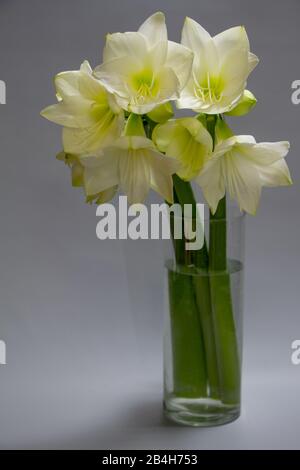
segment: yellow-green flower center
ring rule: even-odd
[[[219,103],[223,96],[223,92],[224,86],[223,81],[220,76],[215,77],[215,76],[210,75],[208,71],[204,80],[198,81],[194,76],[194,91],[196,96],[202,101],[206,103],[212,104]]]
[[[154,75],[153,71],[149,69],[146,69],[141,71],[132,77],[131,84],[135,96],[134,99],[135,104],[142,104],[147,102],[151,98],[157,95],[159,87],[157,78]]]

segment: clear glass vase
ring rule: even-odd
[[[241,399],[242,328],[243,277],[244,255],[244,215],[232,208],[226,218],[211,218],[204,221],[205,242],[199,253],[184,250],[182,243],[170,243],[165,262],[166,286],[166,302],[164,328],[164,408],[166,416],[173,421],[190,426],[212,426],[224,424],[233,421],[240,415]]]

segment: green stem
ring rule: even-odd
[[[210,214],[210,231],[209,254],[210,286],[213,310],[213,316],[219,374],[222,397],[223,402],[227,404],[238,404],[240,401],[240,366],[238,344],[231,295],[230,274],[227,270],[226,237],[226,196],[219,203],[216,213],[214,215]]]
[[[216,345],[213,322],[210,287],[210,281],[209,276],[204,274],[193,276],[193,281],[196,298],[198,306],[200,321],[203,333],[203,336],[207,371],[209,388],[209,396],[216,399],[220,398],[219,381],[218,367],[216,349]]]
[[[200,338],[204,342],[205,358],[205,365],[207,372],[210,398],[219,398],[219,384],[215,341],[214,337],[211,304],[210,290],[208,272],[208,251],[205,239],[204,244],[200,250],[196,251],[187,251],[188,256],[184,256],[185,260],[192,256],[195,266],[201,270],[200,275],[191,276],[192,283],[198,308],[199,328],[201,331]],[[193,217],[196,215],[196,203],[190,183],[185,182],[176,175],[173,178],[176,197],[182,206],[185,204],[192,204],[194,211]],[[180,249],[185,250],[181,242]],[[192,336],[195,333],[191,332]]]
[[[196,217],[196,202],[191,185],[190,183],[184,181],[175,174],[173,177],[173,182],[178,201],[181,205],[183,210],[184,205],[188,204],[192,205],[193,209],[193,217]],[[197,267],[205,269],[209,268],[208,267],[208,251],[207,247],[206,240],[204,240],[204,246],[199,250],[195,251],[191,251],[189,254],[193,256],[194,263]]]
[[[191,263],[191,252],[185,249],[185,238],[177,239],[173,238],[173,244],[177,268],[173,271],[169,271],[169,288],[170,320],[172,344],[173,372],[174,393],[178,396],[194,398],[207,397],[207,376],[203,335],[193,283],[193,278],[189,273],[188,267]],[[174,202],[178,203],[183,207],[184,204],[190,203],[193,194],[189,185],[183,182],[176,176],[174,177]],[[172,234],[174,233],[173,218],[171,218],[171,228]]]
[[[209,256],[209,267],[210,271],[222,271],[226,270],[227,266],[226,243],[227,243],[226,236],[226,196],[224,196],[219,202],[216,212],[213,214],[210,213],[210,217]]]
[[[169,295],[170,321],[172,348],[174,394],[180,397],[198,398],[207,396],[207,378],[205,358],[205,353],[203,343],[203,336],[197,308],[197,304],[191,276],[188,276],[185,272],[169,269],[168,273]],[[185,247],[185,242],[184,237],[177,239],[172,238],[174,248],[176,263],[179,266],[184,266],[189,264]],[[192,191],[187,188],[187,195],[184,191],[174,190],[174,202],[182,204],[189,202],[183,202],[188,195],[188,198],[194,197]],[[150,120],[146,118],[144,124],[147,137],[151,139],[153,129],[156,125]],[[171,219],[171,232],[174,233],[174,219]]]
[[[172,341],[173,373],[174,392],[176,396],[195,398],[203,397],[207,396],[207,382],[202,333],[191,277],[183,273],[175,271],[169,270],[168,276],[169,286],[170,317]]]

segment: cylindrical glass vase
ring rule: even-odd
[[[232,209],[226,218],[204,220],[205,238],[204,244],[199,253],[185,250],[183,241],[172,240],[165,263],[166,283],[166,300],[164,335],[164,408],[166,416],[173,421],[190,426],[212,426],[224,424],[233,421],[240,415],[241,399],[242,328],[243,280],[244,254],[244,215]]]

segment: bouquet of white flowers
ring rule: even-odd
[[[210,230],[209,239],[198,252],[187,258],[182,244],[174,239],[177,273],[169,277],[172,348],[172,397],[179,399],[169,415],[180,421],[198,425],[211,423],[209,417],[202,421],[196,405],[204,402],[207,410],[211,402],[222,404],[224,410],[240,410],[240,359],[233,308],[226,245],[226,192],[238,203],[240,210],[252,214],[256,213],[263,186],[291,185],[291,178],[285,159],[289,149],[289,142],[257,143],[253,136],[245,135],[235,136],[225,121],[226,115],[239,116],[247,114],[256,104],[256,98],[246,87],[248,77],[258,63],[258,58],[250,50],[248,37],[244,26],[234,27],[213,37],[193,19],[186,18],[183,28],[181,44],[168,40],[164,14],[158,11],[145,21],[136,32],[107,34],[102,63],[93,70],[87,61],[83,62],[79,70],[59,73],[55,78],[56,95],[59,102],[41,111],[44,117],[63,126],[63,151],[57,156],[71,167],[73,186],[83,187],[88,202],[102,203],[111,200],[119,189],[128,196],[129,203],[140,203],[145,200],[150,188],[159,193],[167,203],[191,204],[196,207],[191,181],[198,184],[210,209]],[[173,101],[177,108],[195,111],[193,116],[174,118]],[[184,278],[182,268],[193,270],[193,274],[206,273],[196,281]],[[192,314],[199,319],[195,336],[195,322],[189,323]],[[190,403],[194,408],[185,409],[181,400]],[[215,418],[212,422],[224,422],[230,420],[223,417],[219,421]],[[166,409],[171,406],[166,399]],[[191,420],[185,418],[194,414]]]

